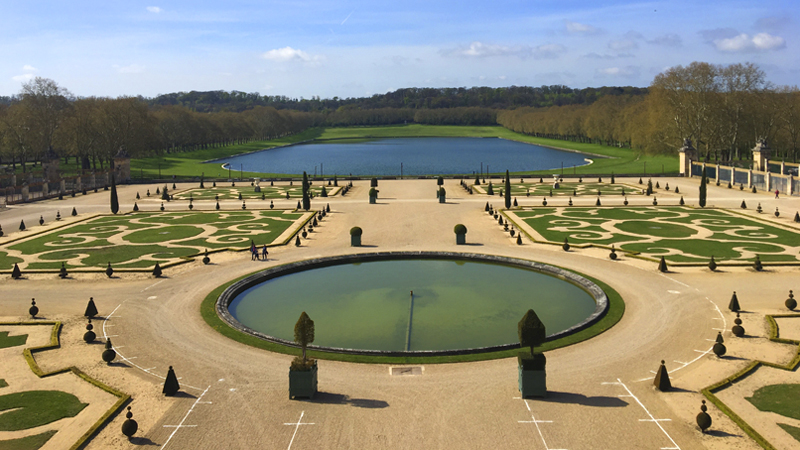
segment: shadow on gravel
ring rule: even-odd
[[[193,395],[183,391],[179,391],[173,395],[173,397],[178,398],[187,398],[196,399],[197,397]]]
[[[145,437],[133,437],[129,439],[130,443],[135,445],[142,446],[146,445],[147,446],[156,446],[160,445]]]
[[[718,430],[706,430],[705,434],[717,437],[742,437],[741,435],[737,434],[732,434],[724,431]]]
[[[317,392],[313,399],[305,400],[312,403],[350,405],[356,407],[374,409],[385,408],[389,406],[387,402],[380,400],[369,399],[351,398],[347,395],[323,392]]]
[[[553,391],[547,391],[547,397],[535,400],[540,401],[558,403],[567,403],[578,404],[583,406],[600,407],[623,407],[628,405],[628,403],[618,397],[608,397],[604,396],[590,397],[581,394]]]

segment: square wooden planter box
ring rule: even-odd
[[[518,367],[519,375],[519,390],[523,398],[536,397],[546,397],[547,392],[546,383],[546,374],[545,370],[526,370],[521,367]]]
[[[295,371],[290,369],[289,376],[289,395],[290,399],[295,398],[312,398],[317,391],[318,366],[314,365],[312,369],[308,371]]]

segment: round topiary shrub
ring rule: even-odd
[[[454,227],[454,231],[456,235],[463,235],[467,233],[467,228],[462,224],[458,224]]]
[[[350,235],[353,236],[361,236],[363,232],[363,230],[359,227],[354,227],[350,229]]]

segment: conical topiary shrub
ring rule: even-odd
[[[84,316],[91,319],[91,318],[95,317],[98,313],[98,311],[92,297],[91,296],[87,304],[84,314]]]
[[[734,291],[728,306],[729,310],[733,312],[738,312],[741,310],[737,295],[735,291]]]
[[[679,191],[679,187],[677,186],[676,185],[674,192],[676,193],[680,193]]]
[[[666,261],[664,256],[662,256],[659,263],[658,268],[659,271],[663,273],[669,272],[668,271],[668,269]]]
[[[601,206],[601,202],[599,196],[596,201],[596,206]]]
[[[220,205],[218,201],[217,201],[215,205],[215,209],[218,210],[220,209]]]
[[[715,261],[714,256],[712,255],[710,260],[708,266],[711,271],[715,271],[717,267],[717,265]]]
[[[105,346],[105,350],[103,351],[101,356],[104,361],[109,365],[116,357],[116,353],[112,346],[111,340],[107,339]]]
[[[516,242],[517,245],[521,245],[522,243],[522,233],[518,233],[517,235]]]
[[[796,213],[793,220],[796,223],[800,223],[800,212],[796,212]]]
[[[34,319],[39,312],[39,308],[36,305],[35,299],[31,299],[31,305],[29,308],[29,313],[33,319]]]
[[[62,261],[62,265],[59,273],[59,277],[63,279],[67,278],[68,274],[64,261],[63,263]]]
[[[19,231],[24,231],[26,230],[26,226],[24,222],[24,220],[21,220],[19,227]]]
[[[162,276],[162,270],[158,262],[157,262],[154,267],[153,272],[152,270],[152,275],[157,278]]]
[[[707,413],[706,401],[702,399],[701,411],[696,417],[696,422],[702,433],[705,433],[706,429],[710,428],[712,424],[712,420],[708,413]]]
[[[756,255],[754,260],[753,267],[756,271],[762,271],[763,269],[762,263],[761,263],[759,255]]]
[[[671,391],[672,387],[667,370],[665,366],[665,361],[661,359],[661,364],[659,368],[656,373],[654,380],[654,386],[659,390],[663,392]]]
[[[178,380],[172,366],[169,366],[168,372],[165,381],[162,391],[163,394],[167,396],[174,396],[178,392],[180,388]]]
[[[111,278],[114,272],[114,271],[111,265],[110,260],[105,271],[105,273],[107,276],[107,277]]]
[[[679,203],[680,206],[684,206],[685,204],[684,198],[681,195]]]
[[[785,306],[790,310],[794,310],[797,306],[797,302],[794,298],[793,292],[791,289],[789,292],[789,296],[785,302]]]
[[[135,212],[139,211],[139,208],[137,203],[135,201],[133,209],[134,213]]]
[[[732,334],[733,334],[737,337],[743,337],[745,333],[745,329],[741,326],[742,322],[739,311],[738,313],[737,311],[737,315],[735,320],[734,321],[735,325],[732,328]]]
[[[743,198],[741,205],[740,204],[741,209],[747,209],[747,206],[745,201]]]
[[[18,279],[22,277],[22,272],[17,263],[15,263],[11,275],[14,280]]]
[[[300,245],[301,247],[301,242],[299,234],[297,237],[296,235],[295,246],[299,247]]]
[[[127,408],[126,419],[123,423],[121,429],[122,433],[129,439],[132,438],[134,434],[138,431],[138,423],[132,418],[133,416],[130,405]]]

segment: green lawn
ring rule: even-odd
[[[535,208],[510,212],[530,226],[548,242],[562,243],[566,237],[571,244],[590,244],[608,247],[614,244],[616,248],[627,252],[638,253],[656,259],[663,255],[668,261],[680,263],[707,263],[713,254],[717,262],[749,262],[758,254],[762,261],[783,262],[797,262],[800,258],[800,233],[756,221],[720,210],[706,209],[701,210],[682,207],[625,207],[605,208],[567,207],[563,208]]]
[[[7,450],[37,450],[43,446],[49,439],[57,433],[57,430],[51,430],[40,434],[12,440],[0,441],[0,448]]]
[[[249,200],[302,198],[302,186],[300,182],[296,183],[280,182],[276,184],[272,182],[261,182],[261,192],[255,192],[255,187],[248,184],[243,186],[237,185],[232,187],[230,183],[218,183],[216,187],[212,187],[209,183],[206,188],[193,188],[174,195],[174,200],[214,200],[225,200],[236,199]],[[322,188],[325,188],[326,196],[333,196],[342,188],[319,184],[310,187],[311,196],[318,199],[322,198]]]
[[[799,441],[800,441],[800,428],[791,426],[791,425],[786,424],[778,423],[778,427],[779,426],[785,431],[790,434],[793,438]]]
[[[0,396],[0,431],[15,431],[38,427],[68,417],[74,417],[89,404],[79,402],[78,398],[71,394],[59,391],[28,391],[9,394]]]
[[[559,183],[559,188],[553,188],[552,178],[549,183],[545,178],[543,183],[516,183],[511,179],[511,195],[515,197],[551,197],[556,196],[560,197],[577,196],[615,196],[620,198],[624,195],[642,195],[642,190],[635,186],[619,184],[603,183],[575,183],[567,182]],[[504,187],[504,182],[491,182],[494,195],[499,195]],[[482,184],[478,187],[486,192],[488,190],[489,182]]]
[[[187,210],[182,212],[138,213],[114,216],[102,216],[44,233],[26,241],[7,245],[4,249],[7,253],[30,258],[21,269],[59,269],[64,261],[68,269],[81,268],[103,269],[110,262],[114,268],[150,268],[157,262],[163,265],[210,250],[249,248],[252,240],[259,245],[273,245],[277,243],[276,239],[288,228],[298,226],[303,213],[284,210],[256,210],[201,212]],[[10,267],[0,253],[0,267]]]
[[[22,345],[26,343],[28,335],[8,336],[10,332],[6,331],[0,331],[0,349]]]
[[[755,391],[752,397],[746,397],[746,399],[761,411],[767,411],[772,412],[798,420],[800,420],[800,384],[778,384],[776,385],[764,386]]]
[[[208,177],[228,178],[228,173],[217,166],[202,163],[206,161],[288,144],[311,140],[325,141],[332,140],[351,140],[404,137],[496,137],[607,157],[594,159],[594,164],[565,170],[565,174],[640,174],[645,172],[651,174],[674,173],[678,171],[677,148],[675,154],[642,156],[630,149],[533,137],[513,132],[500,126],[440,126],[411,124],[391,126],[336,128],[316,128],[307,130],[300,134],[270,141],[257,141],[243,144],[133,160],[131,164],[132,178],[154,178],[159,176],[159,166],[162,179],[174,175],[181,178],[198,177],[203,173]],[[265,178],[286,176],[299,174],[254,173],[246,172],[241,175],[246,178],[259,177]],[[235,178],[241,176],[239,172],[231,171],[231,176]],[[549,176],[553,170],[536,172]]]

